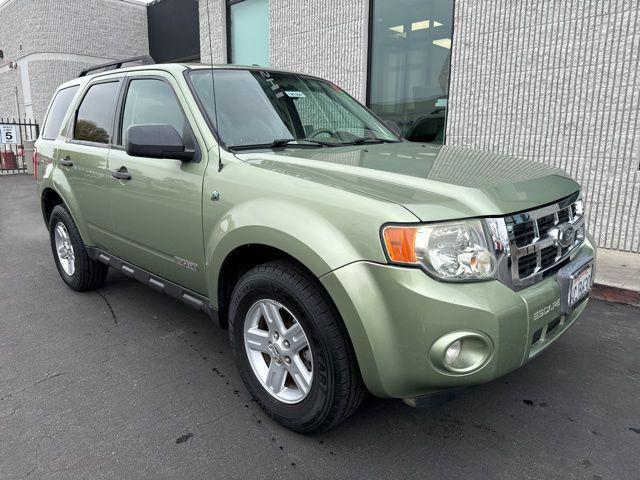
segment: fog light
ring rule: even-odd
[[[493,343],[487,335],[481,332],[475,331],[456,331],[444,335],[434,342],[429,351],[429,357],[433,366],[444,373],[457,375],[468,374],[477,371],[488,363],[493,353]]]
[[[447,365],[452,365],[458,358],[460,354],[462,345],[460,340],[457,340],[451,344],[446,350],[444,360]]]

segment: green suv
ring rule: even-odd
[[[62,279],[75,291],[91,290],[104,285],[110,267],[215,318],[227,330],[238,370],[249,392],[273,419],[298,432],[323,431],[336,425],[357,409],[367,391],[379,397],[398,398],[413,406],[436,404],[462,388],[489,382],[525,364],[561,336],[585,308],[594,277],[594,248],[586,235],[580,186],[558,169],[505,156],[453,147],[409,142],[337,86],[320,78],[266,68],[171,64],[119,68],[73,79],[58,88],[49,108],[34,160],[42,210],[50,235],[53,256]]]

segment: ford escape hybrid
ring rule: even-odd
[[[314,77],[264,68],[173,64],[118,68],[82,76],[60,86],[53,98],[37,146],[36,173],[44,218],[49,231],[54,259],[62,279],[75,291],[91,290],[104,284],[109,266],[216,318],[227,330],[239,373],[252,396],[274,420],[299,432],[325,431],[355,411],[367,391],[377,396],[402,399],[414,406],[429,405],[464,387],[491,381],[525,364],[553,343],[583,312],[594,276],[594,248],[584,230],[583,202],[579,185],[558,169],[505,156],[451,147],[407,142],[335,84]]]

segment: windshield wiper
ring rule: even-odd
[[[272,142],[271,146],[274,147],[301,146],[331,146],[331,144],[323,141],[300,138],[301,139],[277,139]]]
[[[359,145],[363,144],[367,142],[386,143],[397,143],[401,141],[401,140],[392,139],[388,139],[376,137],[361,137],[363,138],[358,138],[354,140],[351,142],[345,142],[348,144]]]
[[[233,151],[262,148],[275,148],[298,147],[334,146],[334,144],[320,141],[303,139],[274,139],[271,143],[259,144],[242,145],[230,146],[229,149]]]

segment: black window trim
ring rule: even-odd
[[[110,77],[87,83],[80,99],[74,107],[73,121],[69,127],[67,134],[67,143],[79,145],[92,146],[92,147],[109,149],[112,147],[113,135],[113,130],[110,134],[108,143],[104,143],[81,140],[74,139],[76,122],[79,110],[87,94],[92,87],[99,84],[108,83],[113,83],[117,82],[119,84],[114,104],[114,108],[112,112],[112,128],[113,126],[113,120],[122,88],[123,75],[117,77]]]
[[[200,144],[183,106],[173,86],[164,76],[144,73],[138,75],[134,74],[125,77],[117,98],[117,103],[114,117],[113,128],[114,133],[112,140],[115,138],[115,142],[112,141],[111,148],[115,150],[125,151],[125,146],[120,144],[123,140],[121,131],[124,113],[124,108],[129,87],[132,81],[139,80],[158,80],[163,82],[168,85],[174,96],[191,134],[195,148],[195,153],[193,159],[189,160],[189,163],[199,163],[202,157]],[[172,160],[170,157],[165,160]]]
[[[41,134],[40,138],[43,140],[55,141],[60,135],[65,121],[69,114],[70,110],[73,110],[74,100],[80,90],[81,84],[77,84],[69,85],[63,88],[58,89],[55,93],[45,114],[44,119],[42,123]],[[56,134],[55,138],[48,138],[44,136],[44,134],[49,117],[50,112],[56,99],[60,93],[66,90],[72,89],[74,88],[78,89],[72,98],[69,104],[66,109],[60,125]]]

